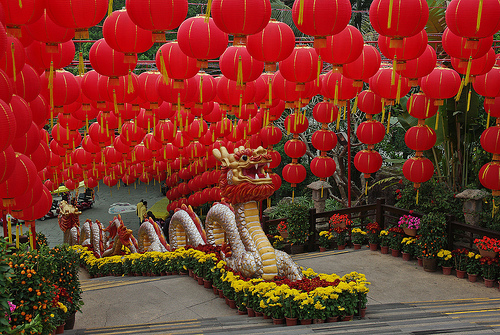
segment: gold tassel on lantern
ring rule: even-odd
[[[110,16],[112,14],[113,10],[113,0],[109,0],[108,9],[108,16]]]
[[[389,5],[388,13],[388,17],[387,28],[390,29],[392,24],[392,16],[393,4],[393,0],[390,0]]]
[[[13,75],[13,79],[15,83],[17,79],[16,72],[15,55],[15,48],[14,43],[11,43],[11,53],[12,61]]]
[[[241,56],[238,56],[238,61],[237,76],[236,85],[241,87],[242,85],[243,87],[243,75],[242,60]]]
[[[469,87],[467,102],[467,111],[466,109],[467,113],[470,109],[471,93],[471,88]]]
[[[129,68],[128,76],[127,81],[128,79],[127,94],[130,94],[134,92],[134,88],[132,78],[131,71]]]
[[[398,104],[400,103],[401,93],[401,76],[399,76],[398,79],[398,83],[397,87],[396,98],[395,102]]]
[[[319,87],[320,83],[320,79],[319,81],[321,70],[322,70],[321,67],[322,62],[321,60],[321,56],[319,56],[318,59],[318,65],[316,82],[316,86]]]
[[[435,130],[439,129],[438,128],[439,113],[439,110],[438,110],[436,115]]]
[[[269,98],[268,103],[270,107],[272,104],[272,78],[269,78],[268,81],[269,90],[268,94]]]
[[[299,9],[298,24],[299,26],[303,24],[304,8],[304,0],[299,0]]]
[[[389,111],[388,113],[387,126],[387,130],[386,132],[388,135],[390,128],[391,112],[392,111]]]
[[[334,104],[337,105],[338,105],[338,86],[339,88],[338,80],[337,80],[335,85],[334,96]]]
[[[358,96],[356,95],[353,106],[352,111],[354,115],[357,111],[357,106]]]
[[[487,118],[487,122],[486,129],[490,128],[489,127],[490,121],[490,113],[488,113]]]
[[[397,57],[395,56],[393,60],[393,63],[391,77],[391,85],[395,85],[396,71],[397,61]]]
[[[165,84],[168,84],[169,79],[168,74],[166,70],[166,67],[164,59],[162,54],[162,50],[159,50],[160,60],[160,73],[161,73],[164,80]]]
[[[211,12],[211,6],[212,0],[208,0],[207,7],[205,15],[205,23],[208,23],[209,21],[210,16]]]
[[[336,130],[339,130],[340,121],[341,117],[341,111],[339,111],[339,114],[338,112],[337,117]]]
[[[480,28],[480,24],[482,15],[483,4],[483,0],[481,0],[479,1],[478,10],[476,26],[476,32],[478,32]]]
[[[49,94],[49,101],[51,113],[51,127],[53,127],[53,116],[54,106],[53,91],[54,71],[53,61],[51,61],[49,71],[49,78],[48,82]]]
[[[203,97],[202,93],[203,87],[203,76],[200,76],[199,93],[199,103],[202,104],[203,102]]]
[[[22,1],[23,0],[19,0],[19,8],[21,8],[21,10],[23,6]]]
[[[83,75],[85,72],[84,64],[83,59],[83,54],[80,50],[79,55],[79,60],[78,71],[79,75]]]
[[[119,114],[117,101],[116,92],[114,88],[113,91],[113,101],[114,111],[117,116]]]

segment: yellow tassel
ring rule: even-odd
[[[469,87],[468,95],[467,106],[467,112],[468,112],[470,108],[471,94],[471,88]]]
[[[429,113],[431,100],[429,99],[428,98],[426,109],[426,118],[428,117]]]
[[[400,103],[401,89],[401,76],[399,76],[398,81],[396,96],[396,103],[398,104]]]
[[[242,61],[241,56],[238,56],[238,61],[237,76],[236,85],[239,86],[243,86],[243,76]]]
[[[337,105],[338,105],[338,80],[337,80],[335,85],[334,98],[334,104]]]
[[[19,7],[22,8],[23,7],[22,0],[19,0]]]
[[[317,77],[316,86],[319,87],[320,81],[319,82],[320,74],[322,69],[321,68],[322,61],[321,60],[321,56],[319,56],[318,59]]]
[[[117,100],[116,94],[116,90],[114,88],[113,91],[113,102],[115,114],[117,115],[119,114]]]
[[[294,202],[294,188],[292,191],[292,202]]]
[[[472,62],[472,57],[470,57],[468,62],[466,72],[464,86],[467,86],[469,82],[470,78],[470,74]]]
[[[78,69],[79,75],[83,75],[85,73],[85,69],[83,59],[83,53],[81,52],[79,52],[79,64]]]
[[[159,50],[160,54],[160,71],[163,77],[165,83],[167,84],[169,80],[168,74],[166,70],[165,62],[163,57],[162,52],[163,51]]]
[[[267,198],[267,207],[270,208],[271,206],[271,198]]]
[[[49,94],[49,103],[52,110],[53,110],[54,106],[53,91],[54,70],[54,66],[53,61],[51,61],[49,71],[49,78],[48,82]]]
[[[392,16],[393,4],[393,0],[390,0],[389,5],[388,21],[387,28],[391,28],[392,22]]]
[[[242,104],[243,100],[242,98],[242,94],[240,94],[239,99],[239,107],[238,111],[240,116],[241,116]]]
[[[387,130],[386,132],[388,135],[390,128],[391,112],[392,111],[389,111],[388,113],[387,126]]]
[[[489,128],[490,118],[490,113],[488,113],[487,118],[487,122],[486,129]]]
[[[304,4],[304,0],[300,0],[299,3],[299,11],[298,24],[299,26],[303,24]]]
[[[357,111],[357,106],[358,96],[356,95],[353,106],[352,111],[354,115]]]
[[[269,97],[268,103],[271,107],[272,103],[272,78],[269,78],[268,84],[269,88],[268,99]]]
[[[203,85],[203,76],[200,76],[199,93],[199,102],[202,103],[203,103],[203,97],[202,93]]]
[[[12,59],[13,75],[13,79],[15,83],[17,79],[16,73],[15,56],[15,48],[14,43],[11,43],[11,55]]]
[[[342,107],[341,111],[343,111],[343,119],[345,122],[347,113],[347,108],[343,107]]]
[[[108,9],[108,16],[110,16],[112,14],[113,10],[113,0],[109,0]]]
[[[249,115],[248,124],[249,124],[248,129],[249,133],[251,133],[251,118]]]
[[[476,28],[476,32],[478,32],[480,28],[481,16],[482,16],[483,0],[480,0],[479,2],[477,18]]]
[[[439,129],[438,128],[439,114],[439,110],[436,115],[435,130]]]
[[[418,206],[419,194],[419,189],[417,189],[416,199],[416,203]]]
[[[367,195],[368,183],[367,179],[366,181],[365,179],[365,195]]]
[[[459,101],[464,85],[465,81],[465,77],[463,77],[461,82],[457,95],[455,97],[455,101]]]
[[[396,71],[397,62],[397,58],[396,56],[393,60],[393,63],[391,77],[391,86],[394,85],[395,85]]]
[[[324,188],[322,184],[321,191],[321,198],[323,198],[323,190]]]
[[[385,108],[383,105],[382,110],[381,121],[379,122],[384,123],[385,115]]]
[[[181,104],[180,93],[178,93],[177,100],[177,109],[179,113],[181,109]]]
[[[128,81],[127,94],[130,94],[134,92],[134,88],[132,78],[131,71],[129,68],[128,79],[127,77]]]
[[[211,12],[211,6],[212,0],[208,0],[207,7],[205,15],[205,23],[208,23],[209,21],[210,16]]]
[[[341,117],[341,113],[339,112],[337,116],[336,130],[339,130],[339,126]]]

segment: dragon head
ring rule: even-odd
[[[270,177],[265,171],[265,169],[271,161],[271,157],[263,147],[259,147],[256,149],[252,149],[241,147],[235,149],[233,154],[229,154],[225,146],[218,149],[214,149],[213,154],[222,164],[222,173],[219,181],[222,197],[230,203],[241,203],[251,201],[260,201],[269,197],[274,191],[274,186]]]

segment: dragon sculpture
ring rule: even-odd
[[[232,252],[221,255],[229,266],[240,272],[246,277],[261,277],[266,280],[272,280],[276,275],[285,276],[292,280],[302,279],[302,274],[298,266],[287,253],[274,249],[265,234],[260,224],[258,202],[267,198],[274,192],[274,186],[271,179],[264,169],[271,161],[271,157],[264,148],[260,147],[254,150],[242,147],[237,148],[233,154],[229,154],[225,147],[213,150],[213,154],[221,163],[221,169],[222,173],[219,181],[222,197],[222,201],[213,205],[207,214],[205,226],[206,234],[204,233],[199,219],[190,207],[184,206],[176,211],[172,217],[169,228],[169,237],[173,249],[184,246],[188,244],[196,246],[201,244],[222,245],[228,240]]]
[[[64,234],[64,238],[63,242],[67,244],[72,245],[78,244],[80,232],[80,225],[79,216],[82,212],[80,211],[74,206],[63,200],[59,205],[58,223],[60,227]]]

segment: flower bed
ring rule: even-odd
[[[179,248],[171,252],[149,252],[142,254],[133,254],[122,256],[97,259],[86,247],[74,246],[80,256],[81,265],[87,268],[92,275],[107,275],[112,268],[112,272],[121,270],[122,275],[148,271],[158,274],[179,271],[186,272],[190,269],[211,282],[214,287],[222,291],[227,299],[235,300],[236,306],[240,311],[245,311],[249,308],[275,318],[294,317],[301,319],[324,319],[329,317],[354,315],[359,309],[366,308],[368,288],[366,278],[363,274],[353,272],[342,277],[335,274],[326,274],[316,273],[311,269],[303,270],[304,278],[293,282],[283,277],[277,277],[272,281],[245,278],[227,266],[226,262],[219,257],[222,247],[206,246]],[[151,269],[148,264],[154,264]]]

